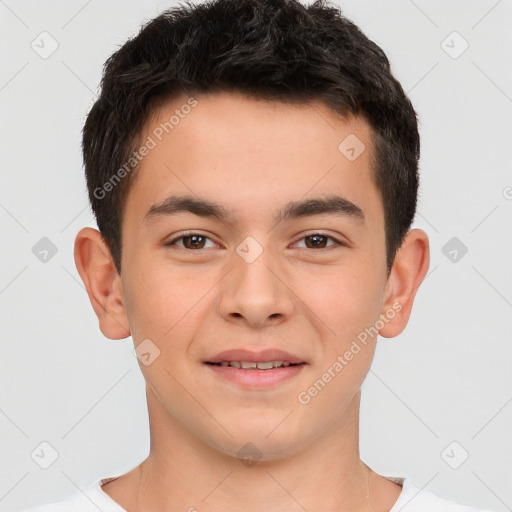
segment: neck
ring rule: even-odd
[[[373,490],[374,473],[360,460],[358,431],[360,392],[356,394],[345,412],[344,419],[299,450],[279,459],[257,461],[253,464],[235,458],[207,445],[176,423],[166,414],[155,395],[148,389],[148,405],[150,421],[151,448],[149,457],[131,473],[130,485],[126,479],[125,489],[129,489],[121,499],[121,487],[110,495],[128,510],[204,510],[210,512],[227,512],[236,510],[286,512],[318,509],[320,498],[322,510],[335,512],[366,512],[376,508],[373,495],[368,496],[368,487]]]

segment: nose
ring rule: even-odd
[[[246,260],[237,253],[233,254],[231,269],[221,282],[220,295],[218,303],[218,312],[226,321],[235,322],[256,328],[260,328],[266,325],[276,326],[291,316],[294,306],[292,289],[289,277],[273,253],[266,248],[254,261]]]

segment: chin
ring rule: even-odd
[[[285,425],[288,420],[282,421],[286,415],[281,414],[278,420],[272,423],[271,429],[267,422],[257,421],[250,423],[245,422],[241,423],[231,422],[229,430],[233,437],[226,434],[223,439],[207,443],[213,448],[231,457],[238,459],[248,467],[260,462],[275,461],[289,457],[298,452],[308,444],[303,425],[299,432],[292,424]]]

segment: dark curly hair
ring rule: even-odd
[[[195,5],[187,1],[166,11],[143,25],[136,37],[130,39],[106,60],[104,66],[100,95],[88,114],[83,130],[82,148],[89,196],[99,229],[111,252],[117,271],[121,270],[121,225],[126,195],[136,171],[128,172],[125,165],[139,144],[144,128],[158,103],[178,96],[226,91],[239,92],[253,98],[304,104],[319,99],[340,115],[361,115],[371,126],[374,138],[372,174],[382,199],[385,214],[386,258],[388,272],[414,218],[418,191],[418,165],[420,146],[416,113],[400,84],[391,73],[389,61],[380,47],[366,37],[357,26],[342,15],[340,9],[324,0],[305,5],[296,0],[208,0]]]

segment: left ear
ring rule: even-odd
[[[397,252],[391,271],[385,286],[384,301],[381,313],[388,319],[383,328],[378,331],[380,335],[387,338],[395,337],[404,330],[408,322],[416,293],[428,270],[430,261],[429,244],[428,237],[424,231],[419,229],[412,229],[407,233],[401,246]],[[394,312],[394,317],[389,313]]]

